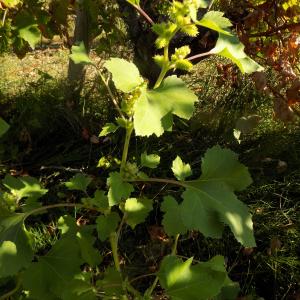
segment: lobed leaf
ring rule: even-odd
[[[124,182],[121,176],[118,172],[113,172],[109,174],[109,178],[107,180],[107,184],[109,187],[108,196],[109,206],[113,206],[119,203],[123,200],[129,197],[130,195],[134,190],[133,186],[131,184]]]
[[[185,164],[179,156],[178,155],[174,161],[173,160],[172,166],[172,170],[175,176],[179,181],[183,181],[188,177],[192,175],[192,173],[191,168],[189,164]]]
[[[235,35],[228,35],[220,32],[219,37],[215,46],[210,52],[212,54],[217,54],[227,58],[231,60],[238,66],[242,73],[251,73],[264,70],[262,67],[249,57],[248,57],[244,51],[244,46]]]
[[[149,155],[145,152],[141,154],[141,165],[142,167],[146,167],[154,169],[155,168],[159,165],[160,161],[160,156],[155,154],[149,154]]]
[[[6,214],[0,211],[0,274],[0,278],[5,277],[11,276],[17,274],[21,270],[29,266],[33,258],[33,252],[31,242],[31,238],[29,232],[25,229],[24,222],[25,214]]]
[[[93,63],[89,57],[87,51],[85,47],[84,42],[80,42],[79,45],[76,45],[72,46],[71,51],[72,52],[69,56],[72,61],[76,64],[80,64],[89,65],[93,64]]]
[[[142,90],[141,96],[139,98],[135,103],[134,108],[134,126],[136,134],[140,136],[149,136],[153,134],[157,136],[162,135],[164,131],[172,127],[173,120],[172,118],[172,114],[185,119],[189,119],[192,115],[194,110],[194,104],[197,100],[197,96],[190,90],[188,88],[183,81],[175,76],[170,76],[165,79],[159,88],[148,91],[146,89]]]
[[[104,241],[109,238],[110,234],[116,231],[119,221],[120,223],[120,218],[118,214],[115,212],[113,212],[105,216],[103,215],[99,216],[96,221],[97,225],[97,229],[99,238],[101,241]]]
[[[124,208],[124,212],[126,213],[126,223],[134,230],[135,226],[145,221],[145,220],[149,213],[152,209],[152,201],[146,198],[137,199],[135,198],[130,198],[126,200]]]
[[[140,75],[139,71],[135,65],[134,64],[123,59],[117,58],[111,58],[111,59],[107,61],[104,65],[104,66],[108,71],[112,73],[112,79],[117,89],[118,89],[126,93],[130,92],[139,86],[143,83],[143,79]]]
[[[80,173],[77,173],[77,174],[73,176],[70,180],[70,181],[65,183],[66,187],[70,190],[77,190],[81,191],[86,192],[88,185],[91,183],[92,179],[91,177],[84,175]]]
[[[219,294],[223,285],[224,285],[227,275],[224,264],[224,258],[221,256],[217,256],[208,261],[192,266],[193,257],[184,262],[175,256],[166,256],[162,262],[158,275],[161,286],[165,289],[167,295],[176,300],[207,300]]]

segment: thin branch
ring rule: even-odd
[[[209,51],[210,52],[206,52],[198,54],[197,53],[196,55],[186,58],[190,61],[203,57],[208,56],[213,54]]]
[[[132,4],[133,7],[137,10],[140,15],[142,15],[152,26],[154,23],[154,22],[148,14],[139,6]]]
[[[125,119],[125,117],[122,112],[117,101],[114,96],[109,86],[108,81],[109,80],[106,80],[99,69],[95,66],[96,69],[98,74],[106,88],[112,101],[118,112],[123,119]]]

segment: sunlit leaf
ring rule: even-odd
[[[159,155],[155,154],[149,154],[149,155],[145,152],[141,154],[141,163],[142,167],[146,167],[154,169],[155,168],[159,165],[160,161],[160,159]]]
[[[85,192],[89,184],[91,183],[92,179],[91,177],[78,173],[71,178],[69,182],[65,182],[65,186],[70,190],[77,190]]]
[[[172,170],[175,176],[178,180],[183,181],[188,177],[192,175],[192,173],[191,168],[189,164],[185,164],[179,156],[178,155],[174,161],[173,160],[172,166]]]
[[[143,83],[143,79],[140,75],[139,71],[135,65],[134,64],[123,59],[117,58],[112,58],[106,62],[104,66],[108,69],[108,71],[112,73],[112,79],[117,89],[118,89],[126,93],[127,93],[133,90]]]
[[[72,54],[69,55],[70,59],[76,64],[82,64],[86,65],[93,64],[93,63],[89,57],[87,51],[85,47],[84,42],[80,42],[80,43],[81,44],[72,46],[71,50]]]
[[[136,102],[134,108],[134,126],[136,134],[140,136],[149,136],[153,134],[158,136],[162,135],[164,131],[169,129],[172,122],[172,114],[185,119],[189,119],[192,115],[194,110],[194,104],[197,100],[197,96],[190,90],[188,88],[183,81],[175,76],[170,76],[165,79],[158,89],[150,90],[143,90],[141,96]]]
[[[24,220],[25,214],[13,214],[7,215],[0,211],[0,278],[5,277],[17,274],[21,269],[28,267],[31,262],[33,258],[33,252],[31,244],[31,239],[29,234],[24,226]]]

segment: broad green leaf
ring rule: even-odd
[[[252,180],[247,167],[246,167],[238,161],[238,155],[232,151],[228,149],[223,149],[219,146],[215,146],[207,150],[202,160],[202,173],[200,181],[205,182],[216,181],[220,181],[225,183],[232,188],[233,191],[241,191],[248,187],[252,182]]]
[[[85,192],[89,184],[91,183],[92,179],[91,177],[78,173],[71,178],[69,182],[65,182],[66,187],[70,190],[77,190]]]
[[[116,132],[119,127],[120,126],[118,126],[113,123],[107,123],[102,129],[99,135],[99,137],[107,136],[108,134]]]
[[[139,86],[143,83],[143,79],[140,75],[139,71],[135,65],[134,64],[123,59],[117,58],[111,58],[111,59],[107,61],[104,65],[104,67],[108,69],[108,71],[112,73],[112,79],[117,89],[118,89],[126,93],[130,92]]]
[[[10,126],[0,117],[0,137],[5,134],[8,130]]]
[[[242,73],[252,73],[258,71],[262,71],[264,67],[262,67],[249,57],[248,57],[244,51],[244,46],[239,40],[236,36],[232,35],[231,36],[223,34],[224,33],[219,33],[219,37],[215,46],[210,52],[212,54],[217,54],[227,58],[231,60],[238,66]]]
[[[40,182],[35,178],[29,176],[19,177],[17,178],[7,174],[3,180],[2,179],[2,184],[7,188],[10,190],[10,191],[18,200],[24,198],[32,198],[37,199],[41,197],[47,193],[49,191],[46,189],[42,188]]]
[[[172,114],[185,119],[189,119],[192,115],[194,110],[194,104],[197,100],[196,95],[190,90],[188,88],[183,81],[175,76],[170,76],[165,79],[159,88],[152,90],[143,89],[141,95],[134,105],[134,128],[137,136],[149,136],[153,134],[158,136],[162,135],[165,130],[169,129],[172,122]]]
[[[80,64],[89,65],[93,64],[93,63],[89,57],[87,51],[85,47],[84,42],[80,42],[80,43],[77,47],[77,45],[72,46],[71,50],[72,54],[69,55],[70,59],[76,64]]]
[[[18,36],[27,42],[28,42],[29,46],[34,49],[36,45],[40,42],[41,34],[40,29],[39,31],[38,25],[33,15],[31,15],[24,11],[22,11],[16,16],[15,21],[15,25]]]
[[[31,244],[31,239],[29,234],[25,228],[24,224],[24,220],[25,214],[16,214],[6,215],[2,212],[0,212],[0,274],[0,278],[5,277],[11,276],[17,274],[21,270],[29,266],[33,258],[33,252]]]
[[[113,172],[109,174],[109,178],[107,180],[107,184],[109,187],[108,195],[109,205],[113,206],[117,204],[121,202],[120,201],[124,200],[130,196],[130,195],[134,190],[133,186],[131,184],[124,182],[121,176],[118,172]]]
[[[20,0],[3,0],[1,1],[6,7],[11,8],[12,8],[16,6],[20,3]]]
[[[226,149],[222,149],[218,146],[208,150],[203,159],[202,166],[202,174],[199,179],[185,182],[186,191],[182,194],[183,200],[181,207],[181,215],[185,226],[189,229],[195,229],[201,231],[204,235],[217,238],[221,237],[222,231],[223,223],[227,224],[231,229],[237,240],[246,247],[251,247],[255,246],[255,241],[253,233],[253,226],[251,216],[246,205],[237,199],[234,190],[241,190],[247,187],[251,182],[251,178],[246,168],[238,162],[236,154]]]
[[[218,295],[225,281],[227,275],[224,264],[224,258],[220,256],[216,256],[209,261],[192,266],[193,257],[184,262],[175,256],[166,256],[162,262],[158,275],[161,286],[165,289],[166,294],[175,300],[206,300]]]
[[[175,236],[178,234],[184,234],[188,231],[184,224],[181,216],[181,212],[180,207],[177,202],[174,198],[170,196],[165,196],[161,206],[161,210],[165,213],[163,219],[162,223],[165,231],[169,236]]]
[[[86,225],[82,227],[79,227],[76,222],[75,218],[68,215],[59,218],[58,223],[58,227],[62,234],[62,235],[77,241],[80,251],[80,255],[84,263],[86,263],[93,267],[97,266],[101,263],[102,259],[99,252],[93,245],[96,239],[93,235],[94,226]]]
[[[175,176],[179,181],[183,181],[188,177],[192,175],[192,173],[191,168],[189,164],[185,164],[179,156],[178,155],[174,161],[173,160],[172,166],[172,170]]]
[[[125,204],[124,211],[126,214],[126,223],[134,230],[135,226],[145,221],[145,220],[149,213],[152,209],[152,201],[146,198],[137,199],[135,198],[130,198],[126,200]]]
[[[102,258],[98,249],[94,248],[93,246],[96,240],[94,236],[92,235],[93,227],[84,226],[84,227],[79,230],[76,235],[77,240],[79,244],[81,255],[82,258],[84,262],[88,264],[92,267],[96,267],[98,265],[102,262]]]
[[[80,267],[82,263],[80,255],[80,250],[77,241],[71,237],[64,237],[55,243],[49,252],[44,256],[39,258],[37,262],[33,262],[25,272],[24,271],[23,284],[24,288],[30,292],[30,296],[35,299],[56,299],[62,294],[66,287],[76,274],[80,273]]]
[[[227,28],[232,26],[230,20],[223,16],[224,14],[223,12],[217,11],[209,11],[204,15],[200,21],[197,21],[197,25],[198,25],[217,31],[226,35],[232,35],[232,34]]]
[[[98,208],[102,213],[106,213],[110,211],[109,203],[108,202],[108,198],[104,191],[100,190],[96,190],[93,198],[82,198],[81,200],[85,206],[92,207],[94,206]]]
[[[145,152],[141,154],[141,165],[142,167],[146,167],[154,169],[155,168],[159,165],[160,161],[160,156],[155,154],[149,154],[149,155]]]
[[[101,241],[105,241],[108,237],[109,239],[110,234],[116,231],[117,229],[118,223],[120,222],[120,218],[118,214],[115,212],[113,212],[108,215],[104,216],[102,215],[98,217],[96,221],[97,225],[97,229],[99,238]]]

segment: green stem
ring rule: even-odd
[[[118,241],[117,234],[118,233],[114,232],[112,233],[111,233],[109,238],[112,251],[113,257],[114,262],[116,270],[120,273],[121,273],[120,260],[119,262],[118,251]]]
[[[161,84],[166,74],[169,70],[169,45],[168,45],[164,47],[164,63],[162,67],[162,69],[156,82],[154,86],[154,89],[159,87]]]
[[[128,182],[151,182],[162,183],[175,185],[185,187],[185,188],[190,187],[184,182],[178,181],[170,179],[158,178],[145,178],[147,179],[142,179],[126,180]]]
[[[106,88],[113,103],[116,109],[122,118],[125,119],[125,117],[122,112],[117,100],[116,99],[113,94],[110,88],[108,83],[97,66],[93,65],[96,69],[98,75],[101,79]]]
[[[174,255],[175,256],[177,252],[177,249],[178,241],[180,234],[177,234],[175,237],[174,243],[172,249],[171,255]]]
[[[21,281],[20,277],[18,277],[17,282],[15,288],[5,294],[1,296],[0,295],[0,300],[6,300],[8,299],[14,294],[18,291],[21,285]]]
[[[133,125],[131,122],[126,129],[126,133],[124,145],[122,156],[122,160],[120,170],[121,175],[122,175],[126,166],[127,159],[129,146],[131,137],[133,130]]]
[[[157,284],[159,280],[158,276],[157,275],[153,283],[149,289],[148,288],[145,294],[145,297],[149,297],[151,296],[153,292],[156,287]]]

